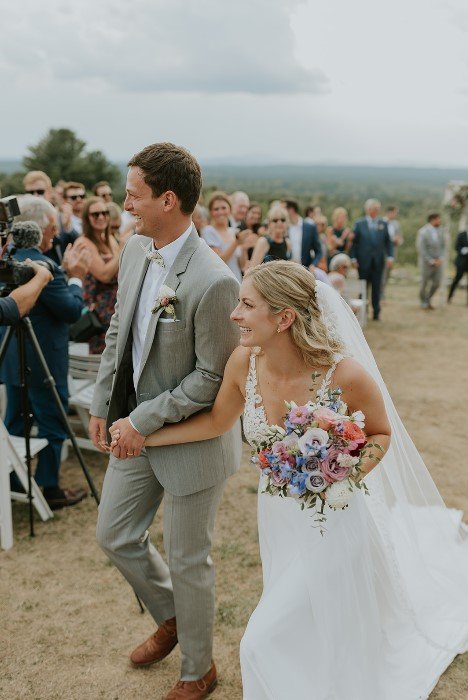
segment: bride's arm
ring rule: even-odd
[[[250,354],[245,348],[238,347],[231,355],[226,365],[223,380],[213,406],[210,411],[202,411],[181,422],[170,425],[166,425],[149,435],[145,439],[144,446],[160,446],[207,440],[221,435],[231,429],[244,410],[244,397],[241,391],[240,387],[244,385],[248,367],[248,358]]]
[[[341,387],[343,391],[342,399],[347,403],[349,413],[361,410],[365,416],[365,430],[368,443],[377,443],[383,451],[369,448],[368,452],[374,457],[367,456],[363,460],[361,470],[366,474],[373,470],[379,463],[390,445],[391,433],[391,427],[386,412],[382,395],[378,386],[374,380],[357,361],[347,358],[340,363],[335,373],[334,384]]]

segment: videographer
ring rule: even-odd
[[[29,258],[24,261],[36,272],[34,276],[30,281],[14,290],[6,298],[0,298],[0,325],[14,325],[31,310],[45,286],[53,279],[53,276],[47,268],[32,261]]]
[[[55,381],[57,391],[66,411],[68,404],[68,347],[69,325],[79,319],[83,306],[82,281],[87,272],[89,264],[85,256],[68,256],[68,282],[62,269],[44,255],[49,250],[57,228],[57,216],[54,207],[43,198],[25,195],[17,199],[21,214],[16,218],[11,231],[13,242],[17,248],[14,259],[24,263],[28,258],[35,262],[43,261],[52,265],[54,272],[53,280],[44,287],[30,313],[31,323],[49,370]],[[38,427],[38,436],[48,439],[48,445],[39,453],[35,477],[37,484],[43,487],[45,497],[52,509],[75,505],[87,495],[84,490],[62,489],[59,484],[62,445],[67,436],[59,410],[54,401],[50,389],[44,384],[45,374],[32,346],[26,341],[27,366],[31,369],[28,375],[28,392],[31,409]],[[7,405],[5,424],[10,434],[22,436],[23,431],[17,342],[14,336],[10,342],[0,369],[0,380],[6,385]],[[0,328],[0,338],[6,330]]]

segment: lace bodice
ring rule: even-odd
[[[243,417],[243,426],[245,437],[251,446],[259,443],[263,440],[268,428],[268,423],[262,397],[259,392],[256,363],[256,358],[260,351],[257,347],[251,351],[249,367],[245,388],[245,407]],[[340,355],[336,355],[333,364],[327,372],[317,392],[317,399],[321,400],[329,388],[336,365],[344,358]]]

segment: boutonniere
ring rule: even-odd
[[[378,229],[379,231],[384,230],[385,226],[383,223],[381,223],[378,225]]]
[[[174,305],[178,300],[174,290],[169,287],[165,285],[162,285],[157,298],[156,303],[152,311],[153,314],[157,313],[162,308],[165,312],[173,317],[174,321],[176,320],[175,308]]]

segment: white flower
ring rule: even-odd
[[[166,285],[163,284],[160,289],[158,296],[158,301],[161,302],[161,300],[167,297],[168,298],[174,297],[176,296],[176,292],[172,289]]]
[[[346,415],[348,407],[346,403],[342,401],[340,401],[337,412],[342,415]]]
[[[320,493],[326,489],[328,485],[321,471],[319,470],[315,470],[311,472],[307,478],[305,483],[306,487],[310,492],[315,493]]]
[[[364,428],[365,424],[365,416],[363,412],[361,411],[357,411],[353,413],[352,413],[350,417],[350,420],[360,427],[362,429]]]
[[[351,483],[347,478],[345,480],[331,484],[325,492],[325,498],[328,505],[334,509],[342,509],[346,507],[353,496],[353,492],[351,489]]]
[[[329,439],[328,433],[324,430],[320,428],[310,428],[305,433],[298,441],[298,445],[302,453],[307,456],[311,450],[316,451],[312,448],[317,448],[326,446]]]
[[[348,454],[339,454],[337,458],[337,461],[339,465],[344,467],[351,468],[355,466],[359,463],[359,458]]]

